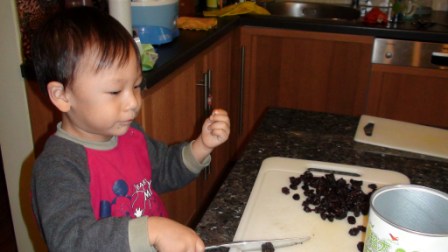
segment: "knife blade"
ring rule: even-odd
[[[262,244],[269,242],[273,245],[275,249],[285,247],[297,245],[307,241],[312,237],[308,236],[306,237],[297,237],[277,239],[265,240],[255,240],[235,241],[233,242],[214,245],[207,246],[205,249],[206,251],[209,250],[226,247],[227,248],[235,248],[240,251],[248,251],[261,250]]]

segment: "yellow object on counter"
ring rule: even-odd
[[[266,15],[270,15],[269,11],[253,2],[248,1],[250,2],[237,3],[237,4],[227,6],[221,9],[213,10],[203,11],[203,15],[207,17],[219,17],[235,15],[250,14]]]
[[[179,29],[198,30],[208,30],[213,28],[217,26],[217,19],[215,18],[210,18],[190,17],[179,17],[176,21],[177,26]]]

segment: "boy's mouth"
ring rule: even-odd
[[[130,126],[130,125],[133,121],[133,119],[129,119],[129,120],[120,121],[119,123],[120,127],[126,127]]]

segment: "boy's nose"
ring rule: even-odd
[[[141,103],[141,97],[139,92],[130,92],[130,95],[129,93],[128,98],[126,104],[126,108],[130,110],[137,111],[138,111]]]

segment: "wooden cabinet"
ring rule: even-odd
[[[211,101],[211,108],[220,108],[226,110],[231,118],[233,112],[230,106],[231,102],[231,72],[233,40],[231,33],[213,45],[211,49],[206,51],[203,57],[203,72],[208,73]],[[207,205],[217,190],[221,183],[222,176],[225,169],[228,165],[230,161],[234,134],[232,131],[230,139],[225,143],[214,150],[212,154],[212,161],[210,167],[203,171],[202,177],[198,181],[200,186],[198,192],[199,206]],[[205,111],[204,117],[209,116],[209,112]],[[201,126],[203,121],[201,119]]]
[[[448,128],[448,70],[432,69],[375,64],[373,64],[368,99],[367,114],[375,116],[398,120],[439,127]]]
[[[360,115],[365,109],[366,94],[369,77],[373,37],[341,34],[252,27],[242,27],[241,32],[241,45],[244,49],[244,98],[243,103],[244,109],[242,135],[243,140],[249,134],[267,107],[274,106],[350,115]]]
[[[198,121],[197,106],[197,88],[195,85],[202,75],[202,62],[195,59],[179,69],[174,73],[160,83],[150,89],[143,92],[143,100],[141,114],[141,120],[142,126],[149,135],[156,140],[171,144],[194,139],[198,133],[197,126]],[[161,195],[162,198],[171,217],[176,220],[182,223],[188,223],[193,218],[196,211],[196,194],[197,182],[192,182],[188,186],[176,191]]]
[[[156,85],[143,93],[143,102],[141,114],[142,125],[153,138],[170,144],[182,141],[195,139],[200,133],[203,122],[209,114],[205,107],[206,100],[210,101],[211,107],[229,110],[230,98],[230,71],[232,38],[230,34],[217,42],[208,49],[194,58]],[[195,222],[202,207],[206,205],[217,188],[223,172],[230,160],[230,141],[213,150],[211,167],[206,168],[198,178],[186,187],[176,191],[163,194],[162,197],[172,218],[184,224],[191,224]],[[208,79],[210,83],[209,87],[210,97],[205,95],[204,79]]]

